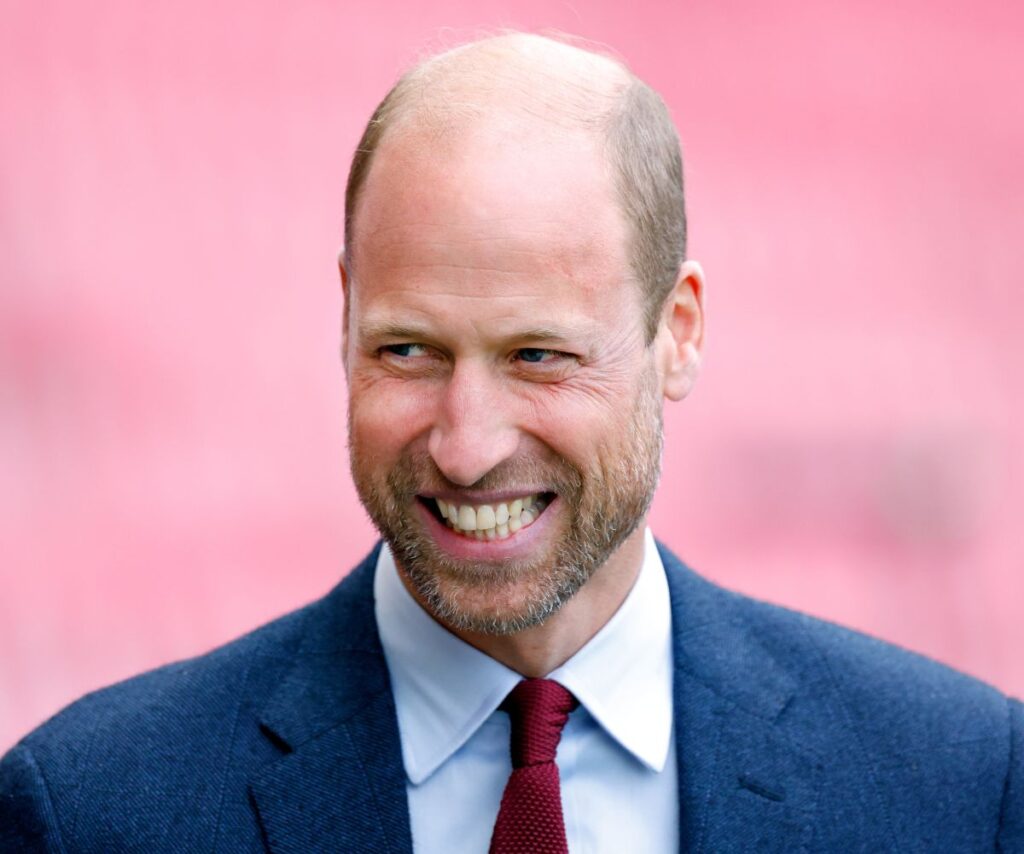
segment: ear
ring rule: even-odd
[[[341,328],[341,355],[343,364],[347,373],[348,351],[349,308],[351,297],[351,278],[346,267],[344,246],[339,250],[338,263],[343,301],[343,310]]]
[[[675,401],[685,398],[692,389],[699,372],[704,335],[704,310],[703,306],[705,283],[703,270],[697,261],[686,261],[681,266],[676,285],[664,304],[656,339],[661,370],[663,392],[666,398]]]

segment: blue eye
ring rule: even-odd
[[[412,343],[402,343],[400,344],[388,345],[382,348],[382,350],[397,356],[405,358],[421,355],[420,351],[425,349],[423,345]]]
[[[545,360],[546,356],[553,355],[553,351],[537,348],[523,348],[518,351],[518,356],[522,361],[530,363],[539,363]]]

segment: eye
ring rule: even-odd
[[[543,363],[552,361],[559,358],[565,358],[567,355],[558,351],[538,348],[522,348],[516,351],[516,356],[518,360],[528,363]]]
[[[444,359],[438,351],[429,345],[411,342],[401,342],[379,346],[376,350],[376,357],[379,363],[384,367],[403,376],[422,376],[431,374],[444,364]]]
[[[512,367],[523,379],[533,382],[559,382],[569,377],[580,365],[580,360],[576,355],[558,350],[529,347],[514,350],[511,359]]]
[[[403,359],[419,357],[427,355],[427,349],[424,345],[413,343],[401,343],[399,344],[387,345],[380,348],[380,352],[390,354]]]

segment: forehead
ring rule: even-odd
[[[607,290],[631,291],[626,227],[614,193],[614,179],[598,138],[588,132],[534,127],[518,122],[493,123],[454,135],[406,132],[384,142],[376,154],[355,216],[354,243],[358,299],[362,302],[372,298],[423,297],[430,293],[454,295],[462,291],[481,297],[546,296],[554,304],[568,299],[575,303],[605,299]]]

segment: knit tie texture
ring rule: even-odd
[[[525,679],[510,692],[502,707],[510,716],[512,771],[504,791],[490,846],[490,854],[568,854],[561,800],[559,774],[555,758],[562,732],[570,713],[578,704],[572,693],[556,682],[545,679]]]

